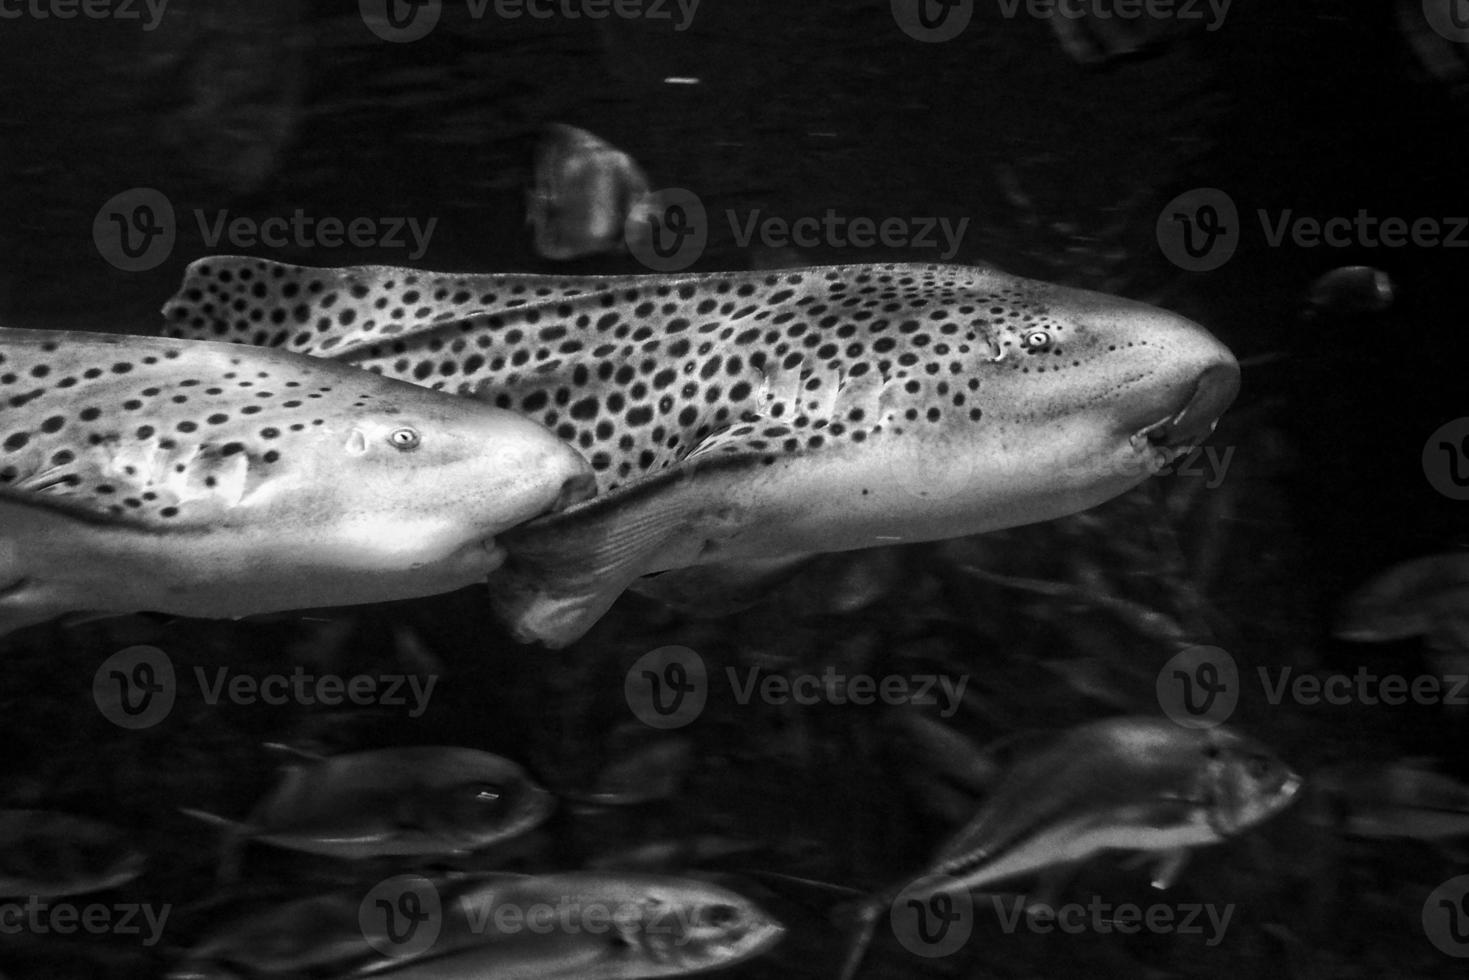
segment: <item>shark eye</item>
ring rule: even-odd
[[[417,430],[410,427],[403,427],[392,431],[388,437],[389,442],[394,448],[404,451],[409,451],[415,449],[420,445],[421,437]]]
[[[1024,348],[1031,351],[1041,349],[1048,346],[1051,342],[1051,336],[1047,331],[1041,330],[1033,330],[1024,334],[1022,341]]]

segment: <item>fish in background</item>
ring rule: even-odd
[[[1230,840],[1280,812],[1293,801],[1303,781],[1265,745],[1223,727],[1188,729],[1165,719],[1127,715],[1070,728],[1028,751],[1019,750],[969,823],[942,847],[922,874],[871,897],[855,912],[859,926],[842,973],[843,980],[854,978],[881,914],[898,896],[919,901],[944,892],[981,890],[996,883],[1086,861],[1111,850],[1140,851],[1156,859],[1154,887],[1168,888],[1182,871],[1190,849]],[[941,876],[921,888],[911,887],[928,876]]]
[[[1469,553],[1443,553],[1419,558],[1396,565],[1375,576],[1352,593],[1341,605],[1333,625],[1333,635],[1343,640],[1372,643],[1392,642],[1419,636],[1425,637],[1432,649],[1448,651],[1469,649]]]
[[[1465,25],[1459,6],[1460,0],[1397,0],[1395,12],[1398,28],[1419,64],[1429,76],[1446,87],[1455,99],[1462,100],[1469,96],[1469,51],[1464,44],[1469,38],[1469,25]]]
[[[1327,315],[1360,316],[1384,312],[1392,306],[1395,296],[1395,287],[1390,276],[1381,270],[1366,266],[1347,266],[1333,269],[1313,281],[1307,292],[1307,316]]]
[[[1190,28],[1194,21],[1171,15],[1171,10],[1155,17],[1135,7],[1133,17],[1118,16],[1115,11],[1077,17],[1078,12],[1087,8],[1077,5],[1070,11],[1053,10],[1051,15],[1045,18],[1063,49],[1076,63],[1094,66],[1130,57],[1150,54],[1162,48]]]
[[[242,4],[211,3],[206,0],[171,0],[166,16],[144,34],[136,71],[155,84],[167,83],[170,91],[181,95],[179,108],[159,115],[157,122],[164,144],[205,179],[233,196],[255,191],[274,175],[300,125],[306,81],[306,57],[313,35],[302,14],[303,6],[290,0],[256,0]]]
[[[1424,557],[1398,564],[1365,583],[1341,604],[1332,628],[1334,637],[1352,642],[1385,643],[1423,637],[1426,658],[1453,696],[1454,678],[1469,676],[1469,553],[1446,553]],[[1458,697],[1445,698],[1445,709],[1456,714],[1464,713]]]
[[[517,414],[303,354],[137,336],[0,329],[0,634],[69,613],[120,614],[143,611],[214,618],[408,598],[447,592],[482,581],[505,557],[495,538],[507,528],[594,492],[587,461],[542,426]]]
[[[120,886],[138,877],[144,869],[146,857],[132,845],[128,834],[105,823],[65,813],[32,809],[0,810],[0,897],[24,897],[51,898],[100,891]]]
[[[599,496],[516,530],[513,560],[492,577],[489,599],[518,638],[561,649],[585,634],[637,578],[704,565],[760,567],[812,555],[950,538],[1063,517],[1122,494],[1206,438],[1238,391],[1238,366],[1229,350],[1193,321],[1130,300],[1013,277],[992,269],[918,264],[857,265],[760,272],[594,277],[436,274],[382,267],[311,269],[234,256],[197,261],[165,311],[173,333],[287,347],[464,394],[493,390],[496,403],[538,419],[585,454],[598,476]],[[325,328],[262,332],[255,320],[301,306],[306,295],[305,321]],[[270,284],[264,297],[238,280],[247,272]]]
[[[201,980],[231,976],[240,967],[260,976],[381,975],[395,980],[508,977],[524,980],[605,980],[681,976],[730,966],[759,956],[780,941],[784,927],[755,904],[727,887],[695,878],[636,873],[566,872],[542,875],[485,874],[425,879],[439,897],[438,933],[427,948],[390,957],[372,947],[360,914],[368,889],[345,890],[296,901],[235,920],[195,945],[169,975],[172,980]],[[530,911],[518,928],[505,927],[495,913],[498,908],[543,909],[571,909],[570,927],[557,929],[559,918],[530,929]],[[585,912],[585,924],[574,917]]]
[[[1372,839],[1407,839],[1427,842],[1460,863],[1469,861],[1469,852],[1464,847],[1464,838],[1469,838],[1469,786],[1437,771],[1429,760],[1403,759],[1388,763],[1360,763],[1337,766],[1313,773],[1310,780],[1319,804],[1313,808],[1312,820],[1349,836]]]
[[[547,820],[554,807],[554,798],[512,761],[484,751],[460,747],[414,746],[364,751],[288,763],[276,786],[242,823],[193,809],[184,812],[226,829],[225,877],[234,877],[238,847],[247,841],[353,861],[392,856],[447,857],[468,854],[525,834]]]
[[[527,193],[527,222],[532,229],[533,247],[542,258],[563,261],[622,251],[628,247],[627,235],[646,231],[650,189],[648,178],[630,156],[586,130],[562,124],[549,124],[535,150],[533,182]]]

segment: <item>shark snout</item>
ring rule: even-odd
[[[1133,420],[1137,423],[1132,439],[1140,448],[1144,441],[1155,448],[1173,453],[1196,447],[1212,433],[1219,419],[1237,396],[1240,384],[1240,368],[1232,352],[1202,327],[1183,318],[1169,315],[1163,323],[1154,324],[1149,344],[1161,352],[1161,362],[1153,368],[1150,401]]]

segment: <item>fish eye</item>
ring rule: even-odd
[[[1025,333],[1022,338],[1022,345],[1028,350],[1035,350],[1048,346],[1051,342],[1051,336],[1047,331],[1041,330],[1033,330]]]
[[[739,917],[738,910],[729,904],[719,904],[709,907],[707,914],[708,924],[718,928],[730,925],[737,921]]]
[[[416,429],[409,427],[401,427],[391,432],[387,439],[393,447],[403,451],[415,450],[420,444],[422,438]]]

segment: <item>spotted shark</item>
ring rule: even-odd
[[[595,491],[587,461],[542,426],[516,413],[372,374],[346,365],[285,352],[157,338],[58,331],[0,330],[0,633],[69,613],[153,612],[221,618],[292,609],[382,601],[450,591],[481,580],[505,559],[495,537],[506,529]]]
[[[1206,329],[1177,315],[1129,300],[1022,279],[984,268],[936,265],[850,265],[775,271],[602,277],[446,274],[385,267],[314,269],[240,257],[210,257],[191,264],[179,293],[165,306],[166,330],[175,336],[266,346],[333,359],[439,390],[490,395],[495,405],[536,419],[583,453],[597,477],[597,496],[516,528],[501,539],[511,557],[491,578],[491,601],[521,639],[561,648],[584,634],[639,577],[697,566],[762,567],[815,554],[953,537],[1052,519],[1089,508],[1131,488],[1208,436],[1238,390],[1238,364]]]

